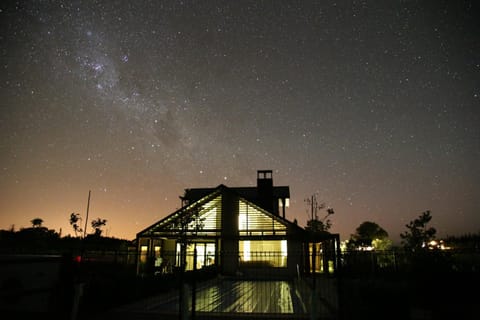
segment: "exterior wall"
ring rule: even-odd
[[[289,225],[287,230],[288,236],[288,270],[290,275],[298,275],[298,273],[302,273],[304,269],[304,242],[303,240],[304,236],[302,230],[299,230],[296,225]]]
[[[233,275],[237,272],[238,266],[238,198],[230,193],[224,193],[222,200],[222,222],[221,253],[220,251],[221,259],[221,269],[224,274],[229,275]]]
[[[288,274],[292,276],[298,275],[298,273],[302,271],[304,267],[303,264],[303,242],[297,239],[293,237],[289,237],[288,242],[287,251],[288,249],[288,257],[287,264]]]

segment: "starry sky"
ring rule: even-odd
[[[304,226],[311,213],[305,200],[315,194],[318,202],[334,209],[331,230],[346,240],[363,221],[374,221],[387,231],[395,244],[408,223],[430,209],[438,237],[480,232],[480,18],[474,1],[223,1],[30,1],[3,1],[0,7],[1,42],[0,105],[0,229],[29,227],[33,218],[40,217],[45,227],[74,235],[68,219],[72,211],[86,217],[88,194],[91,190],[89,217],[107,219],[103,235],[133,240],[136,233],[179,208],[184,188],[227,186],[256,186],[256,170],[273,169],[274,185],[289,185],[291,197],[287,218]]]

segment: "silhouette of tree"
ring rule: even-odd
[[[445,240],[445,244],[449,247],[453,249],[458,249],[465,250],[463,249],[474,250],[478,250],[479,247],[480,249],[480,232],[476,232],[478,233],[470,233],[461,235],[453,236],[448,236]]]
[[[310,199],[305,199],[305,203],[306,202],[310,208],[310,214],[311,218],[307,222],[306,228],[304,229],[313,234],[318,233],[328,233],[328,231],[332,225],[331,220],[327,219],[330,215],[335,214],[333,208],[327,208],[327,214],[320,220],[318,216],[318,212],[326,207],[325,203],[317,203],[316,195],[312,195]]]
[[[435,238],[436,229],[432,227],[428,227],[427,224],[431,221],[432,217],[430,212],[431,211],[427,210],[420,215],[417,219],[415,219],[405,226],[409,229],[400,235],[402,239],[402,243],[407,250],[416,251],[428,248],[428,243]]]
[[[94,235],[97,236],[101,236],[103,230],[101,230],[102,227],[106,225],[107,221],[106,219],[97,218],[96,220],[91,221],[91,225],[94,230]]]
[[[306,230],[313,233],[326,232],[330,229],[332,224],[330,220],[323,221],[316,219],[310,219],[309,221],[308,219],[305,229]]]
[[[30,222],[32,223],[32,227],[35,228],[41,228],[43,223],[43,219],[37,217],[37,218],[32,219]]]
[[[368,247],[372,246],[375,239],[376,244],[381,246],[381,241],[388,238],[388,233],[381,227],[377,223],[369,221],[365,221],[358,226],[355,234],[351,235],[349,243],[350,243],[352,248],[364,247]]]
[[[76,238],[78,235],[76,234],[83,232],[82,228],[78,224],[82,219],[78,213],[71,213],[70,217],[69,222],[72,226],[74,230]]]

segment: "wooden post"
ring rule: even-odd
[[[91,192],[89,189],[88,198],[86,214],[85,224],[84,231],[84,238],[86,237],[87,225],[88,221],[89,209],[91,193]]]

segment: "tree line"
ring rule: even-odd
[[[13,225],[9,230],[0,230],[0,249],[4,252],[49,252],[68,251],[75,250],[80,251],[85,249],[96,250],[126,250],[131,244],[130,240],[107,237],[103,237],[103,228],[107,225],[107,220],[99,217],[89,222],[92,229],[90,233],[86,233],[80,224],[83,220],[80,214],[74,212],[69,215],[69,222],[72,227],[74,232],[74,236],[69,235],[62,237],[61,232],[57,232],[44,226],[44,219],[37,217],[30,220],[31,227],[17,229],[16,231]]]
[[[418,252],[423,250],[440,249],[445,248],[443,241],[456,248],[480,249],[480,233],[457,236],[450,236],[441,241],[436,239],[436,228],[429,226],[433,216],[430,210],[426,210],[417,217],[405,225],[406,230],[400,234],[401,241],[401,245],[407,252]],[[393,247],[393,243],[389,238],[389,233],[378,224],[372,221],[365,221],[358,226],[355,231],[346,242],[346,250],[358,251],[367,250],[388,250]],[[329,234],[332,226],[331,220],[327,218],[334,213],[333,208],[327,208],[327,215],[322,219],[318,219],[317,211],[307,223],[305,231],[318,234]],[[325,208],[324,203],[314,209],[321,209]]]
[[[10,230],[0,230],[0,248],[31,247],[43,249],[53,248],[58,240],[63,239],[65,243],[80,243],[82,239],[92,242],[99,242],[102,238],[104,243],[109,239],[116,239],[103,236],[103,228],[107,225],[107,220],[100,217],[90,221],[92,232],[88,234],[84,231],[86,224],[82,223],[83,219],[80,214],[73,212],[69,216],[69,223],[72,227],[75,236],[62,237],[61,234],[45,227],[43,219],[38,217],[31,219],[31,228],[25,228],[15,231],[13,225]],[[401,244],[406,251],[413,252],[418,252],[423,250],[440,248],[440,241],[436,241],[436,229],[430,226],[432,218],[431,210],[427,210],[405,225],[406,230],[400,234]],[[361,223],[345,242],[345,249],[351,251],[374,250],[390,250],[393,245],[386,230],[373,221],[366,221]],[[457,236],[449,236],[443,240],[454,248],[480,249],[480,233]],[[333,208],[327,208],[327,213],[324,219],[318,219],[317,215],[308,221],[304,229],[308,232],[318,234],[329,234],[332,222],[327,218],[334,214]],[[121,239],[117,239],[124,246],[132,241]],[[324,209],[323,204],[316,209]]]

